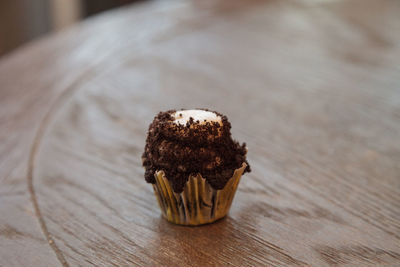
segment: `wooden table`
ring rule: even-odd
[[[175,266],[348,265],[400,265],[400,4],[397,0],[311,1],[153,1],[109,12],[84,22],[66,31],[49,36],[26,46],[0,59],[0,266]],[[248,144],[248,158],[253,171],[243,177],[229,216],[215,224],[199,227],[174,226],[162,219],[151,186],[145,183],[140,159],[148,125],[159,110],[180,108],[207,107],[227,114],[233,125],[233,137]]]

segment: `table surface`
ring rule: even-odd
[[[400,67],[400,2],[395,0],[299,1],[237,1],[152,1],[109,12],[25,46],[0,60],[0,266],[194,266],[229,265],[242,266],[279,265],[400,265]],[[160,109],[206,107],[222,112],[230,118],[234,138],[247,144],[252,172],[243,177],[229,216],[216,223],[200,227],[175,226],[162,219],[151,186],[145,183],[140,159],[148,125]]]

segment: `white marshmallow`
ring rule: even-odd
[[[199,124],[204,124],[207,122],[217,122],[221,125],[222,125],[222,121],[220,116],[213,112],[209,111],[194,109],[190,110],[183,110],[177,111],[171,115],[174,117],[174,122],[175,124],[186,125],[187,121],[188,123],[191,116],[195,122],[197,120],[201,123]]]

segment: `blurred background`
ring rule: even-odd
[[[114,8],[135,2],[139,2],[141,0],[2,0],[0,3],[0,57],[10,52],[25,43],[52,31],[57,31],[69,26],[78,21],[98,13]]]

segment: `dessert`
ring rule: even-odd
[[[210,111],[206,109],[194,109],[192,110],[171,110],[159,113],[150,124],[144,152],[142,158],[143,165],[145,169],[145,178],[148,183],[152,183],[157,198],[164,217],[169,221],[177,224],[196,225],[213,222],[225,216],[229,209],[241,176],[245,172],[251,172],[246,157],[247,150],[244,142],[242,145],[232,139],[230,131],[231,126],[226,116],[214,111]]]

